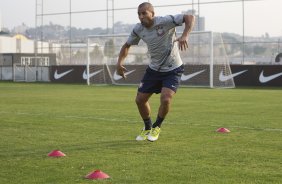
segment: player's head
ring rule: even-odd
[[[141,4],[138,7],[138,16],[141,23],[143,25],[146,27],[151,27],[153,24],[154,13],[154,9],[151,3],[145,2]]]

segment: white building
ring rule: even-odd
[[[34,40],[29,39],[23,35],[19,34],[18,34],[14,36],[4,35],[0,35],[0,54],[7,53],[35,53],[35,51],[36,41]],[[62,45],[58,44],[38,41],[37,44],[37,49],[38,47],[37,53],[56,53],[60,52],[60,46]]]

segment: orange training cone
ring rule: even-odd
[[[90,179],[105,179],[110,178],[110,176],[100,170],[95,170],[97,171],[91,172],[87,175],[86,174],[85,178]]]
[[[216,130],[218,131],[216,132],[225,133],[229,133],[231,131],[226,128],[220,128]]]
[[[61,157],[66,156],[64,153],[59,150],[54,150],[47,155],[50,157]]]

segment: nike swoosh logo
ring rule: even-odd
[[[249,70],[245,70],[232,74],[228,75],[224,75],[222,70],[220,73],[219,76],[219,80],[222,82],[226,81],[235,77]]]
[[[268,76],[264,76],[263,72],[265,71],[262,71],[260,75],[259,80],[261,83],[265,83],[270,81],[280,76],[282,76],[282,72]]]
[[[118,75],[116,71],[114,73],[113,79],[114,77],[114,80],[119,80],[123,77],[119,75]],[[135,69],[130,71],[129,71],[123,74],[126,76],[135,71]]]
[[[74,70],[75,69],[71,69],[67,71],[62,73],[58,74],[57,69],[54,74],[54,79],[59,79],[66,75]]]
[[[182,74],[181,79],[182,81],[186,81],[192,78],[197,75],[198,75],[203,72],[207,70],[205,69],[191,74],[186,75]]]
[[[102,69],[99,70],[95,72],[91,73],[90,72],[89,78],[90,78],[96,75],[102,71],[104,70]],[[85,69],[83,73],[83,79],[85,79],[86,80],[88,75],[87,74],[87,70]]]

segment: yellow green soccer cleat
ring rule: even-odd
[[[139,134],[136,138],[137,141],[142,141],[146,140],[151,131],[152,130],[145,130],[143,127],[143,129],[140,134],[140,136]]]
[[[161,130],[158,126],[154,128],[153,127],[150,133],[147,138],[149,141],[156,141],[158,138]]]

